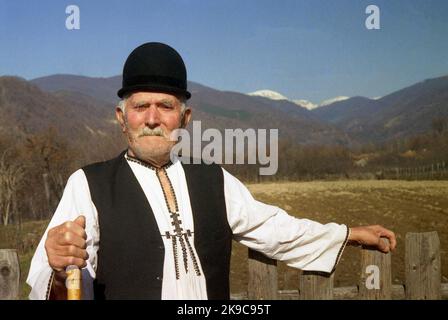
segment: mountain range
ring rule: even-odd
[[[420,82],[377,99],[362,97],[339,97],[332,102],[321,103],[319,107],[309,110],[296,102],[274,96],[267,97],[261,94],[246,94],[235,92],[217,90],[192,81],[187,84],[193,97],[188,101],[193,110],[193,120],[201,120],[202,129],[215,128],[220,130],[236,128],[261,128],[266,129],[279,128],[279,139],[289,139],[302,144],[317,144],[354,146],[366,143],[376,143],[410,136],[428,131],[434,118],[441,117],[448,117],[448,75]],[[116,94],[121,84],[121,77],[97,78],[72,75],[51,75],[28,81],[22,78],[7,76],[0,77],[0,110],[4,116],[0,120],[0,129],[12,131],[21,134],[37,132],[51,125],[57,128],[63,135],[84,134],[88,133],[94,137],[115,135],[118,131],[114,116],[115,105],[118,101]]]
[[[373,142],[384,141],[402,138],[424,133],[430,130],[434,119],[439,118],[448,119],[448,75],[438,78],[428,79],[392,93],[380,98],[372,99],[361,97],[355,97],[312,110],[313,114],[321,120],[335,125],[354,139],[361,142]]]
[[[294,137],[298,143],[350,144],[350,140],[344,133],[333,125],[325,123],[305,109],[299,108],[294,103],[287,101],[274,101],[260,97],[252,97],[242,93],[217,90],[194,82],[189,82],[188,87],[193,97],[188,101],[193,110],[193,120],[200,120],[202,129],[213,128],[220,130],[236,128],[245,129],[249,128],[272,129],[279,128],[279,138]],[[91,97],[93,103],[98,104],[97,108],[101,110],[109,110],[108,118],[110,123],[114,116],[114,106],[119,101],[116,92],[121,86],[121,77],[101,78],[96,78],[68,75],[53,75],[32,80],[29,82],[44,92],[54,95],[62,95],[78,93]]]

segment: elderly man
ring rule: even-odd
[[[346,244],[360,244],[372,246],[384,252],[395,249],[396,242],[394,233],[380,226],[352,227],[331,223],[323,225],[313,221],[292,217],[280,208],[256,201],[242,183],[216,164],[183,164],[178,158],[170,159],[170,152],[175,142],[170,140],[170,135],[176,128],[183,128],[190,122],[192,111],[185,104],[191,95],[187,90],[186,68],[181,57],[173,48],[161,43],[146,43],[134,50],[127,59],[123,72],[123,87],[117,93],[122,100],[116,110],[116,116],[127,139],[128,149],[115,159],[87,166],[75,172],[69,179],[58,207],[35,253],[27,281],[32,288],[30,299],[65,299],[67,294],[65,283],[67,266],[75,265],[82,269],[83,298],[92,299],[229,299],[229,273],[232,239],[237,241],[272,258],[284,261],[290,266],[298,269],[332,272],[338,262]],[[388,238],[390,243],[383,241],[382,237]]]

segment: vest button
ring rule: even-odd
[[[157,276],[156,279],[160,281],[162,281],[163,277],[159,276]]]
[[[164,248],[164,246],[159,246],[158,248],[161,250],[165,249]]]

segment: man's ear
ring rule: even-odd
[[[191,120],[192,112],[191,108],[187,107],[184,112],[183,119],[182,117],[181,124],[181,128],[186,128],[186,127],[190,121]]]
[[[120,125],[122,129],[122,132],[126,132],[125,120],[124,119],[124,114],[121,108],[117,107],[116,108],[116,113],[115,111],[116,118]]]

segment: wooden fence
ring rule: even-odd
[[[361,252],[361,276],[357,285],[350,287],[334,288],[333,283],[334,274],[330,275],[316,272],[301,272],[299,276],[299,288],[295,290],[278,290],[277,273],[277,264],[275,260],[270,259],[255,251],[249,250],[248,267],[249,271],[247,292],[232,295],[231,299],[270,299],[298,299],[302,300],[333,299],[369,299],[373,300],[386,299],[448,299],[448,283],[441,283],[441,267],[440,244],[437,232],[429,232],[425,233],[406,233],[405,254],[405,283],[401,285],[392,285],[391,253],[386,254],[376,251],[363,248]]]
[[[392,285],[391,254],[386,254],[366,249],[361,249],[361,276],[357,285],[352,287],[333,288],[333,275],[311,272],[303,272],[299,275],[299,289],[279,291],[277,279],[277,262],[257,252],[250,250],[248,263],[249,271],[248,292],[232,295],[231,299],[448,299],[448,283],[441,283],[441,267],[440,244],[437,232],[428,232],[426,233],[410,233],[406,234],[405,255],[405,283],[401,285]],[[19,299],[19,287],[20,271],[17,250],[3,249],[0,252],[0,300],[7,299]]]
[[[441,161],[430,165],[409,167],[387,167],[365,168],[360,168],[334,173],[309,173],[301,175],[295,174],[287,176],[289,177],[269,176],[258,176],[257,180],[244,180],[247,182],[257,182],[255,183],[274,181],[304,181],[325,180],[329,181],[342,180],[448,180],[448,161]]]
[[[18,299],[19,295],[19,290],[20,270],[18,256],[16,250],[8,249],[0,249],[0,300],[13,300]]]
[[[382,170],[377,171],[375,174],[376,178],[386,179],[409,180],[443,180],[448,179],[448,162],[443,161],[429,165],[414,167],[405,167],[389,168]]]

